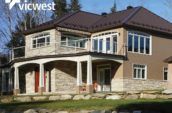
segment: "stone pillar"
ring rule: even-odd
[[[79,94],[82,87],[82,63],[79,61],[77,61],[77,93]]]
[[[20,93],[19,84],[19,68],[17,67],[15,67],[14,74],[14,93],[13,91],[14,95],[16,95]]]
[[[39,71],[39,94],[41,94],[42,95],[45,90],[44,77],[44,64],[40,64]]]
[[[166,88],[171,89],[172,89],[172,63],[169,63],[168,66],[168,87]]]
[[[87,93],[93,93],[93,88],[92,75],[92,60],[91,56],[88,56],[87,65]]]

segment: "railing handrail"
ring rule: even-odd
[[[89,38],[85,38],[83,39],[73,40],[69,40],[54,42],[47,42],[39,43],[32,45],[28,47],[26,46],[16,47],[11,49],[12,51],[11,55],[13,60],[14,58],[15,60],[15,55],[20,55],[18,54],[13,53],[16,51],[17,53],[17,49],[24,49],[24,52],[26,51],[25,50],[30,49],[38,49],[39,53],[38,54],[42,53],[40,48],[42,48],[54,45],[55,46],[54,50],[49,53],[52,53],[56,54],[60,53],[56,50],[59,50],[58,47],[65,47],[74,48],[74,52],[80,52],[84,50],[87,51],[95,52],[99,52],[110,54],[119,54],[123,55],[127,54],[125,53],[126,51],[124,46],[126,45],[124,44],[120,44],[119,46],[118,42],[113,42],[105,40],[103,40],[102,44],[102,50],[100,51],[99,44],[100,44],[98,40],[97,43],[96,48],[94,48],[94,42]],[[110,46],[110,50],[107,51],[107,47],[106,49],[103,49],[104,47],[103,48],[104,44],[104,41],[109,42]],[[84,41],[84,43],[82,43],[80,42]],[[65,50],[69,52],[71,51]],[[24,53],[24,57],[25,57],[25,53]],[[110,44],[114,43],[113,44],[113,45]],[[35,47],[35,48],[33,47],[34,45]],[[63,51],[64,53],[66,52],[64,51]],[[20,53],[19,51],[18,53]]]

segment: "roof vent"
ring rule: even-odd
[[[103,13],[100,15],[105,16],[108,14],[106,12],[101,12]]]
[[[127,6],[127,11],[129,9],[133,9],[133,6]]]

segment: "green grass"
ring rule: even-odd
[[[171,108],[172,106],[172,100],[107,100],[101,99],[103,100],[83,100],[73,101],[69,100],[65,101],[42,102],[38,102],[22,103],[1,104],[0,103],[0,108],[5,109],[9,111],[11,111],[17,108],[19,110],[24,110],[32,108],[42,108],[56,110],[60,110],[75,111],[83,109],[84,110],[112,110],[119,109],[117,110],[123,109],[136,110],[140,109],[141,110],[159,110],[159,111]],[[165,113],[164,111],[163,113]],[[168,113],[167,111],[166,113]]]

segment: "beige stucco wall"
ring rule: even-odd
[[[151,35],[152,39],[152,55],[145,55],[134,53],[128,52],[128,60],[126,61],[124,61],[124,79],[132,79],[134,83],[133,85],[132,80],[130,84],[123,85],[125,86],[123,87],[127,86],[125,87],[132,86],[130,87],[132,90],[133,86],[137,86],[141,84],[142,84],[142,89],[141,87],[140,90],[145,89],[153,89],[153,85],[155,89],[160,89],[160,87],[156,85],[159,84],[162,88],[166,87],[167,83],[168,82],[163,81],[163,68],[168,66],[167,63],[164,63],[164,60],[168,57],[172,55],[171,51],[172,45],[172,40],[170,39],[168,39],[164,36],[160,36],[148,33]],[[133,64],[142,64],[147,65],[147,79],[145,80],[133,80],[133,70],[132,67]],[[127,43],[127,30],[124,30],[124,42]],[[152,81],[153,84],[154,82],[154,85],[150,84],[151,83],[150,81]],[[156,83],[154,81],[155,79],[158,83]],[[139,88],[135,88],[138,89],[140,89]],[[148,85],[149,84],[151,85]]]

